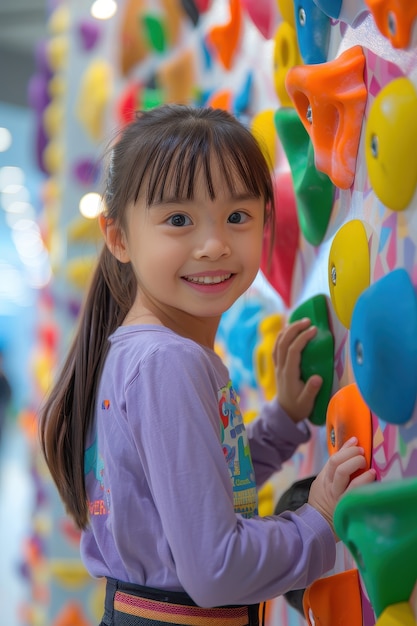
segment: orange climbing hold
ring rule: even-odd
[[[180,3],[176,0],[161,0],[164,18],[164,23],[167,30],[168,43],[172,48],[179,43],[181,34],[182,20],[183,15]]]
[[[367,89],[364,80],[365,57],[361,46],[356,45],[347,50],[334,60],[319,64],[297,66],[289,69],[286,79],[286,87],[303,124],[309,134],[314,147],[316,169],[327,174],[334,184],[343,189],[348,189],[353,183],[355,175],[357,154],[367,97]]]
[[[174,57],[160,66],[157,75],[158,82],[163,90],[165,95],[166,102],[189,103],[192,99],[195,82],[196,71],[194,63],[194,56],[192,50],[189,49]]]
[[[87,618],[85,614],[81,605],[76,602],[70,601],[60,612],[54,621],[52,626],[90,626],[90,622]]]
[[[239,43],[242,29],[242,10],[240,0],[230,0],[229,4],[230,14],[230,20],[224,24],[214,26],[207,34],[208,43],[215,49],[221,62],[225,69],[230,70],[233,64],[233,60]]]
[[[211,107],[216,108],[222,109],[230,112],[232,111],[233,99],[233,95],[232,91],[225,89],[213,93],[208,100],[207,105]]]
[[[140,26],[140,19],[141,15],[144,10],[144,0],[128,0],[125,5],[121,21],[119,52],[119,59],[120,69],[123,76],[128,75],[132,68],[137,64],[144,60],[148,53],[148,48]]]
[[[358,572],[355,568],[340,573],[316,580],[306,590],[303,597],[303,607],[308,626],[335,626],[362,626],[362,607],[360,586]]]
[[[406,48],[410,45],[410,40],[415,20],[417,16],[417,3],[409,0],[365,0],[373,16],[375,23],[380,31],[391,43],[394,48]]]
[[[369,408],[363,399],[356,384],[352,383],[343,387],[330,399],[327,410],[326,424],[327,442],[328,451],[330,456],[339,450],[348,439],[354,436],[358,438],[358,445],[363,446],[366,463],[365,468],[355,473],[352,477],[359,475],[370,468],[372,455],[372,415]]]

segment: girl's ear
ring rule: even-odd
[[[117,228],[112,219],[106,217],[101,213],[99,216],[99,225],[107,246],[111,253],[122,263],[127,263],[131,260],[126,246],[123,232],[118,228]]]

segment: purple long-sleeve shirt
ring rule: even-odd
[[[331,528],[322,516],[307,503],[296,512],[263,518],[257,515],[256,489],[291,456],[298,445],[308,439],[309,433],[305,425],[295,425],[275,401],[264,406],[257,420],[244,427],[236,396],[229,379],[229,372],[216,353],[161,326],[129,326],[119,328],[113,335],[98,390],[94,425],[85,457],[86,484],[90,511],[90,527],[82,534],[81,549],[83,561],[93,577],[109,576],[128,582],[169,590],[185,590],[200,606],[219,606],[229,604],[252,604],[272,598],[294,588],[303,588],[332,568],[335,560],[335,541]]]

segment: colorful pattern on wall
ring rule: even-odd
[[[96,223],[80,216],[78,207],[85,194],[100,191],[100,154],[118,126],[129,123],[137,108],[149,108],[166,101],[226,107],[251,127],[273,164],[278,203],[274,250],[270,267],[265,255],[260,275],[251,290],[223,318],[216,345],[229,365],[245,420],[253,419],[260,405],[276,392],[270,354],[276,334],[285,322],[307,310],[321,331],[309,354],[303,354],[303,372],[312,367],[326,376],[327,390],[310,419],[312,438],[261,492],[260,514],[271,514],[281,494],[297,480],[314,475],[351,433],[357,435],[377,473],[376,484],[345,495],[336,512],[335,522],[340,538],[335,569],[291,602],[288,596],[267,604],[267,625],[344,624],[351,626],[417,624],[417,540],[415,503],[417,494],[417,256],[417,162],[415,158],[417,85],[416,9],[409,0],[166,0],[119,0],[114,16],[100,20],[91,15],[91,0],[55,1],[50,8],[50,37],[38,51],[36,73],[28,91],[36,116],[34,143],[40,167],[49,177],[43,191],[45,236],[56,278],[45,294],[47,328],[55,329],[59,339],[50,344],[42,333],[34,374],[43,393],[43,378],[59,360],[67,347],[100,241]],[[81,626],[98,623],[103,589],[85,574],[78,558],[78,536],[65,516],[34,450],[34,475],[40,494],[34,521],[34,533],[26,549],[26,563],[33,585],[33,603],[24,615],[27,625]],[[391,574],[393,561],[399,563],[398,583]],[[96,10],[106,2],[95,0]]]

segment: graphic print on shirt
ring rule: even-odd
[[[94,487],[95,498],[88,501],[89,512],[91,516],[103,516],[108,515],[110,508],[110,489],[105,490],[104,477],[104,461],[98,450],[97,435],[90,446],[85,450],[84,459],[84,472],[86,480],[90,473],[94,476],[96,483]],[[102,407],[103,410],[108,410],[110,403],[107,406],[103,400]]]
[[[257,514],[257,494],[254,471],[247,436],[238,402],[237,395],[229,381],[228,385],[220,389],[218,393],[221,430],[221,438],[222,446],[232,482],[235,512],[247,518]]]

